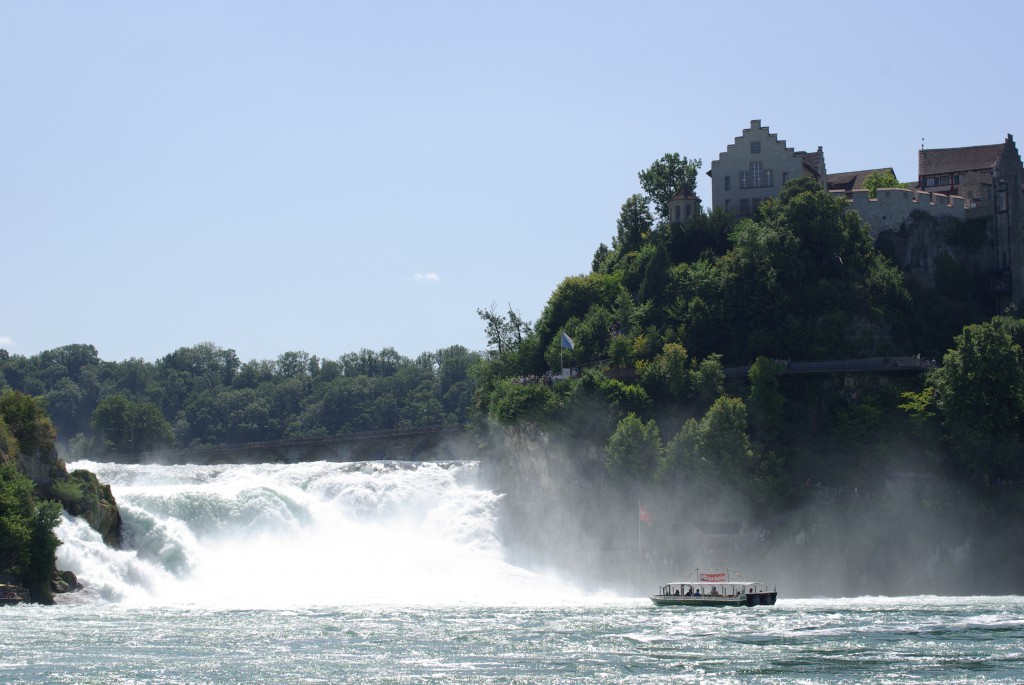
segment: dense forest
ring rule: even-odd
[[[466,423],[473,391],[472,367],[482,361],[482,356],[457,345],[409,359],[389,348],[378,352],[364,350],[326,361],[304,352],[284,352],[277,359],[241,362],[233,350],[204,343],[176,350],[153,363],[136,358],[120,362],[101,360],[94,346],[83,344],[69,345],[26,357],[0,351],[0,393],[7,387],[40,398],[55,426],[66,457],[108,454],[138,454],[158,447],[248,443],[288,438],[306,438],[363,431]]]

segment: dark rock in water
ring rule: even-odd
[[[50,587],[53,592],[59,594],[77,591],[83,587],[75,575],[70,571],[59,571],[56,575],[50,582]]]

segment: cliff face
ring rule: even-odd
[[[64,463],[59,457],[55,444],[49,441],[41,441],[33,453],[20,453],[14,458],[19,470],[34,482],[41,497],[58,500],[71,515],[83,517],[91,526],[101,534],[106,544],[118,548],[121,543],[121,517],[114,497],[109,486],[99,483],[95,475],[88,471],[78,470],[69,474]]]
[[[878,248],[906,272],[915,274],[930,287],[942,287],[943,270],[955,268],[966,273],[988,273],[988,253],[985,249],[988,241],[987,226],[984,220],[960,221],[950,217],[936,217],[920,212],[914,212],[898,229],[880,232],[877,241]]]

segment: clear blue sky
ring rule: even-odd
[[[1024,12],[1016,2],[847,3],[535,2],[96,1],[0,0],[0,347],[23,356],[70,343],[94,343],[103,359],[158,358],[180,347],[209,340],[248,359],[271,359],[297,349],[329,359],[362,348],[393,347],[407,357],[456,343],[480,350],[487,344],[476,308],[510,305],[532,322],[563,277],[588,272],[595,248],[613,237],[620,205],[638,189],[637,172],[668,151],[704,160],[698,192],[711,204],[704,170],[755,117],[797,149],[824,147],[829,172],[893,165],[902,181],[914,178],[921,139],[931,148],[998,143],[1010,132],[1024,142],[1020,61]]]

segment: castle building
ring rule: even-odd
[[[920,149],[919,154],[919,187],[950,195],[957,195],[969,198],[978,207],[986,209],[991,221],[989,234],[992,241],[994,268],[1010,279],[1015,304],[1024,293],[1024,246],[1024,167],[1012,136],[1008,134],[1003,144],[941,149]]]
[[[918,179],[904,188],[878,190],[877,198],[871,198],[868,191],[856,188],[856,181],[846,177],[858,176],[864,172],[828,175],[829,189],[834,193],[841,193],[851,202],[851,206],[871,228],[872,236],[876,238],[887,230],[896,234],[911,223],[914,212],[922,212],[937,219],[964,221],[985,221],[988,238],[986,261],[989,270],[992,290],[1000,310],[1011,304],[1020,304],[1024,298],[1024,167],[1012,136],[1008,134],[1003,144],[939,149],[921,149],[918,154]],[[928,258],[911,259],[911,266],[924,266]],[[928,251],[918,246],[915,254],[926,255]]]
[[[833,194],[844,196],[869,227],[875,240],[885,232],[903,242],[907,254],[903,267],[932,275],[940,255],[948,252],[949,245],[941,231],[917,231],[915,217],[926,217],[947,227],[958,222],[982,222],[988,241],[971,259],[988,272],[998,311],[1012,304],[1024,305],[1024,166],[1011,134],[1000,144],[918,151],[918,179],[899,188],[878,189],[875,198],[862,184],[871,173],[895,174],[892,167],[827,174],[822,147],[815,152],[797,152],[756,119],[711,163],[712,209],[721,208],[739,217],[752,215],[764,199],[777,197],[788,180],[808,176]],[[682,188],[669,203],[672,223],[683,222],[700,211],[700,201],[690,189]]]
[[[827,188],[824,156],[821,146],[814,152],[799,152],[789,147],[758,120],[752,120],[750,126],[711,163],[711,167],[707,174],[712,178],[712,209],[722,208],[738,216],[746,216],[752,214],[764,199],[777,197],[787,180],[808,176],[819,182],[823,189]]]

